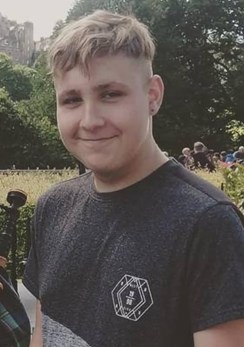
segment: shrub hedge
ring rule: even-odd
[[[239,208],[242,212],[243,214],[244,212],[244,165],[237,165],[237,163],[233,169],[230,168],[223,171],[223,176],[225,180],[225,186],[224,188],[226,193]]]

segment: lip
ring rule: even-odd
[[[112,136],[110,137],[94,138],[81,138],[82,141],[89,142],[99,142],[109,140],[114,138],[117,136]]]

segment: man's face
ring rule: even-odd
[[[142,65],[138,60],[119,55],[106,57],[94,58],[89,67],[89,74],[84,74],[78,66],[60,76],[55,76],[55,84],[57,99],[57,115],[59,131],[65,147],[88,168],[101,175],[108,175],[119,171],[136,169],[142,160],[147,160],[145,156],[153,140],[151,128],[150,102],[154,94],[150,90],[150,78],[146,78],[146,74],[142,72]]]

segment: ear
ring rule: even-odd
[[[164,85],[162,80],[160,76],[158,75],[153,75],[150,79],[148,92],[149,100],[149,114],[151,115],[155,115],[159,110],[163,100],[164,92]]]

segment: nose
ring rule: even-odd
[[[105,122],[105,120],[103,116],[102,117],[102,112],[101,108],[97,107],[95,103],[96,102],[87,102],[84,106],[80,120],[80,125],[84,130],[88,131],[92,131],[96,130],[96,129],[104,126]]]

